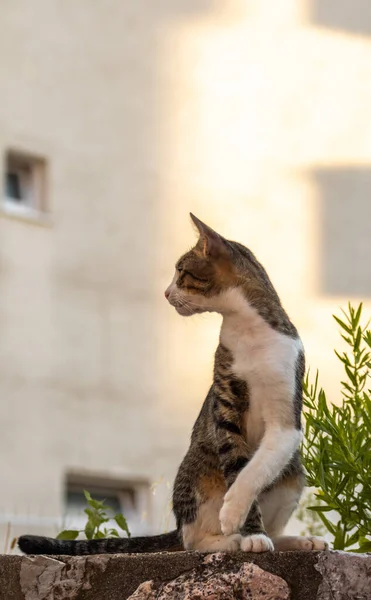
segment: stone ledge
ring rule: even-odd
[[[0,558],[0,600],[126,600],[132,595],[137,599],[175,598],[202,599],[200,592],[206,584],[214,590],[223,587],[223,598],[264,598],[270,600],[285,598],[292,600],[371,600],[371,555],[362,555],[337,552],[309,553],[297,552],[254,554],[241,553],[204,555],[198,553],[177,552],[172,553],[125,555],[103,555],[82,557],[12,556],[3,554]],[[221,596],[214,592],[211,597],[216,600]],[[145,582],[151,582],[139,588]]]

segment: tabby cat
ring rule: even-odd
[[[173,491],[173,506],[177,527],[176,531],[157,536],[126,539],[112,539],[65,541],[28,535],[20,537],[19,546],[22,551],[33,554],[84,554],[158,551],[184,549],[210,552],[239,550],[257,552],[273,550],[324,550],[326,543],[317,537],[282,536],[282,532],[297,504],[304,486],[304,479],[299,453],[301,437],[302,382],[305,368],[303,347],[296,329],[288,317],[266,272],[249,249],[238,243],[228,241],[191,214],[199,233],[197,245],[178,260],[174,277],[164,295],[180,315],[189,316],[196,313],[216,311],[223,316],[219,345],[216,351],[213,382],[193,429],[190,447],[179,468]]]

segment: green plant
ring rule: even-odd
[[[303,462],[307,472],[307,484],[315,488],[316,503],[309,508],[317,513],[326,528],[333,535],[333,548],[363,552],[371,551],[371,394],[370,385],[371,363],[371,331],[365,326],[361,326],[362,304],[356,309],[349,304],[347,311],[343,311],[344,318],[334,317],[341,329],[341,335],[347,347],[346,351],[341,352],[335,351],[345,370],[345,377],[341,384],[341,400],[339,404],[333,404],[327,401],[326,394],[318,385],[318,372],[312,384],[307,376],[304,384],[305,432],[303,447]]]
[[[84,491],[84,493],[88,506],[84,511],[87,516],[87,521],[84,530],[64,530],[57,535],[57,539],[66,540],[74,540],[78,537],[80,533],[84,533],[87,539],[99,539],[109,537],[120,537],[117,529],[113,528],[102,527],[104,524],[109,522],[110,518],[106,511],[112,511],[112,509],[104,504],[104,501],[99,501],[92,498],[89,492]],[[126,520],[122,514],[116,514],[113,518],[120,529],[126,533],[130,538],[130,532]]]

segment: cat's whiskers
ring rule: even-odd
[[[181,296],[176,296],[175,299],[176,304],[176,308],[184,308],[188,310],[193,313],[194,309],[199,309],[199,305],[192,302],[192,301]]]

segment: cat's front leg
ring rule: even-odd
[[[275,426],[268,428],[258,449],[252,458],[239,473],[236,479],[224,497],[224,502],[220,514],[221,529],[224,534],[237,533],[243,525],[254,501],[262,490],[267,488],[279,475],[283,468],[288,464],[301,441],[301,431],[294,428],[283,428]]]
[[[237,478],[235,482],[225,494],[223,505],[219,515],[222,531],[224,535],[230,535],[230,533],[238,533],[243,526],[252,507],[255,500],[255,494],[246,495],[247,490],[240,483]]]
[[[272,541],[268,536],[264,528],[260,507],[256,499],[252,504],[247,516],[239,529],[241,536],[240,547],[242,551],[249,552],[260,553],[274,550],[274,546]]]
[[[239,534],[239,524],[242,516],[242,525],[245,520],[254,498],[251,498],[251,502],[246,502],[246,495],[241,503],[239,493],[236,486],[239,476],[248,464],[251,457],[251,453],[242,433],[243,427],[241,416],[237,411],[233,409],[233,405],[226,402],[226,400],[216,395],[215,402],[215,414],[214,412],[217,447],[221,469],[225,480],[227,491],[223,500],[224,503],[220,514],[220,518],[223,534],[229,535],[225,532],[232,531]]]

